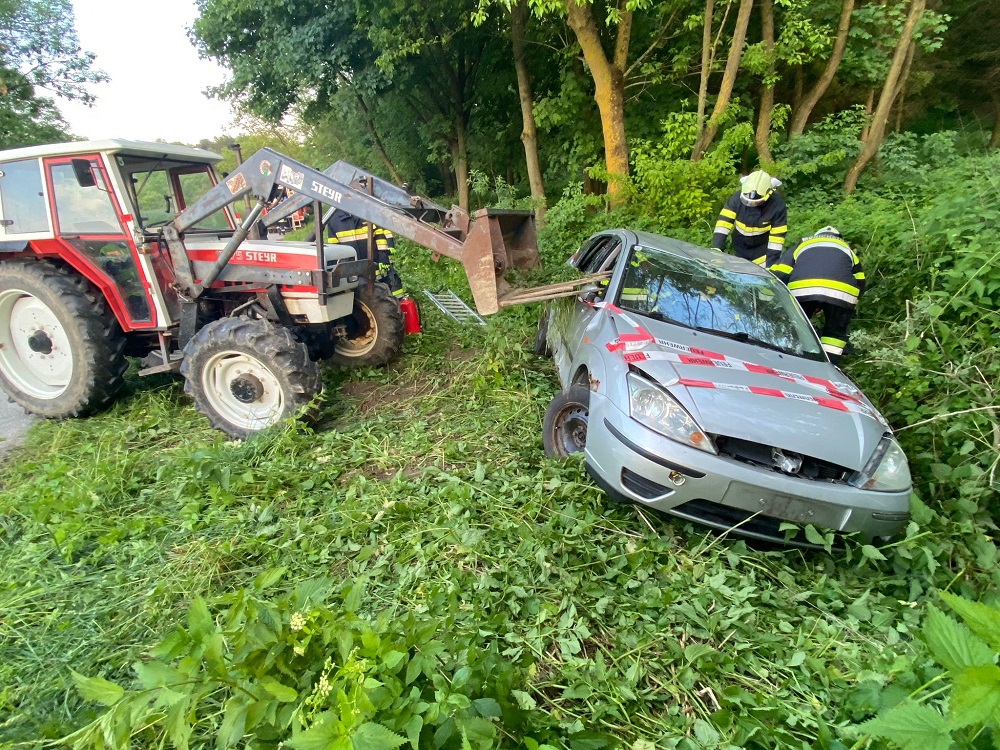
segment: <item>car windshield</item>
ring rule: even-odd
[[[821,346],[808,320],[784,285],[774,277],[752,273],[742,273],[719,267],[706,260],[688,258],[644,246],[635,246],[630,256],[617,304],[623,309],[656,319],[712,334],[744,341],[809,359],[825,359]]]

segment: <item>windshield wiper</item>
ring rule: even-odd
[[[747,333],[742,331],[736,332],[729,332],[703,326],[698,326],[696,330],[745,343],[751,344],[782,353],[799,356],[797,352],[770,342],[756,338]]]

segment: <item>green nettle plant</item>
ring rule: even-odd
[[[204,599],[195,597],[185,621],[150,651],[151,660],[133,664],[137,686],[127,690],[109,680],[72,673],[81,697],[108,707],[105,714],[58,742],[73,748],[171,747],[182,750],[211,741],[218,750],[236,746],[301,750],[392,750],[400,746],[446,748],[486,748],[514,745],[545,749],[552,722],[525,693],[514,689],[521,670],[485,643],[475,629],[466,629],[457,620],[413,612],[396,616],[386,613],[369,622],[357,613],[364,591],[363,582],[338,586],[328,579],[309,580],[270,601],[259,596],[284,575],[283,567],[258,574],[253,586],[218,598],[215,616]],[[570,746],[597,750],[610,742],[597,733],[579,732],[566,738]]]
[[[940,599],[959,616],[961,622],[930,604],[921,634],[934,660],[944,669],[895,706],[879,716],[860,725],[856,731],[863,735],[885,739],[904,750],[948,750],[953,747],[1000,747],[1000,668],[997,664],[1000,650],[1000,608],[970,601],[946,592],[940,592]]]

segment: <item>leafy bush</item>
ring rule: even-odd
[[[281,567],[259,573],[252,587],[219,596],[216,616],[201,597],[194,598],[184,626],[178,626],[150,651],[151,659],[134,663],[135,686],[127,690],[103,678],[72,673],[82,698],[108,706],[107,712],[61,741],[75,748],[128,748],[134,743],[185,749],[211,742],[220,750],[238,745],[256,748],[389,750],[408,743],[414,748],[486,748],[545,742],[555,722],[535,707],[516,679],[525,672],[499,656],[497,643],[484,643],[477,630],[455,620],[417,612],[394,616],[389,611],[369,622],[355,613],[363,599],[363,581],[338,587],[330,580],[317,579],[300,583],[294,590],[268,601],[260,596],[286,572]],[[609,744],[595,733],[578,733],[567,741],[574,748],[586,737],[586,747],[596,750]]]
[[[940,599],[960,616],[961,623],[930,603],[921,633],[935,662],[945,669],[890,709],[859,726],[855,733],[883,738],[904,750],[948,750],[953,747],[996,747],[1000,737],[1000,665],[1000,608],[970,601],[942,591]]]
[[[743,146],[748,134],[738,126],[725,130],[722,141],[701,160],[694,162],[689,159],[696,135],[696,117],[694,113],[674,113],[661,123],[661,136],[656,142],[644,141],[631,144],[631,158],[633,162],[634,202],[638,213],[660,217],[661,222],[673,227],[689,226],[715,219],[720,206],[732,191],[738,177],[732,165],[733,151]]]

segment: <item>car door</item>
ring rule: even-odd
[[[66,254],[78,261],[73,264],[103,291],[125,330],[151,327],[154,323],[149,286],[143,267],[138,262],[137,250],[125,222],[132,218],[124,213],[111,186],[103,161],[98,154],[82,156],[49,158],[45,160],[46,177],[49,186],[51,211],[55,219],[55,235],[64,246]]]
[[[571,319],[566,325],[560,327],[561,346],[555,352],[556,365],[564,381],[572,375],[569,371],[586,336],[586,331],[597,311],[595,303],[604,299],[608,288],[608,281],[584,287],[576,297]],[[617,232],[610,232],[597,235],[586,241],[570,260],[570,264],[577,268],[581,274],[592,274],[610,271],[619,257],[624,246],[624,238]]]

